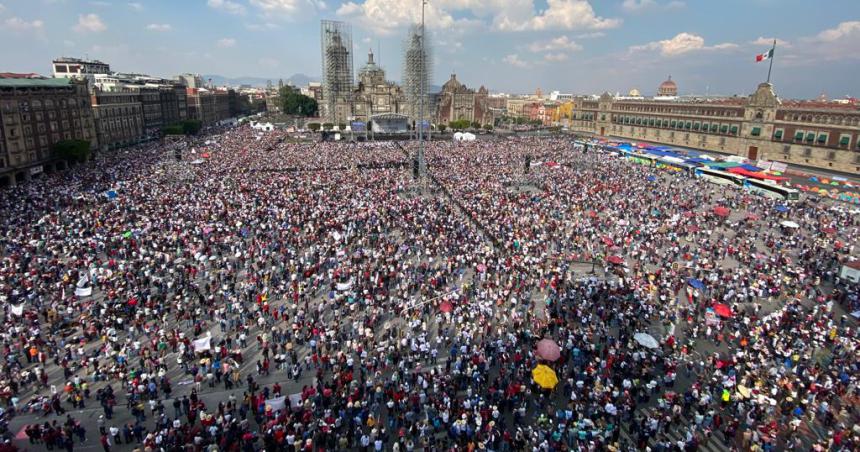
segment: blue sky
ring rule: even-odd
[[[425,19],[434,45],[434,84],[442,84],[453,71],[468,86],[484,85],[493,91],[526,92],[557,90],[576,93],[625,92],[634,87],[649,95],[670,73],[683,93],[748,94],[766,77],[767,63],[754,63],[754,55],[766,51],[775,37],[778,41],[773,79],[778,94],[786,98],[809,98],[824,93],[831,97],[860,96],[860,85],[856,81],[860,66],[860,0],[430,0]],[[320,72],[319,19],[334,19],[352,23],[356,69],[364,63],[368,49],[381,50],[379,58],[390,79],[400,80],[402,43],[407,27],[420,17],[420,0],[66,0],[0,0],[0,42],[4,42],[0,71],[49,73],[51,59],[58,56],[87,56],[109,62],[115,70],[170,76],[183,72],[276,78],[302,73],[317,77]]]

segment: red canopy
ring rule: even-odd
[[[761,180],[785,181],[789,179],[785,177],[775,176],[759,172],[750,171],[741,167],[735,167],[727,169],[728,172],[744,176]]]
[[[440,311],[444,313],[449,313],[452,311],[453,307],[452,303],[448,301],[443,301],[439,306]]]
[[[827,227],[822,229],[822,232],[828,235],[832,235],[836,234],[837,231],[836,228],[831,227]]]
[[[718,206],[713,209],[713,213],[718,216],[723,217],[727,217],[729,216],[731,211],[727,208],[722,206]]]
[[[721,303],[717,303],[713,305],[714,312],[721,317],[728,318],[732,318],[733,314],[730,307]]]
[[[603,236],[602,239],[603,243],[608,246],[612,246],[614,245],[614,241],[610,238],[607,236]]]
[[[624,261],[622,257],[615,255],[617,256],[611,256],[606,260],[612,264],[619,265],[624,263]]]

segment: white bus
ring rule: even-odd
[[[700,167],[695,170],[695,175],[702,177],[710,182],[723,185],[732,184],[738,186],[743,186],[745,178],[742,176],[727,172],[703,167]]]
[[[799,191],[795,189],[779,185],[775,182],[764,180],[760,180],[752,178],[747,178],[743,185],[752,192],[771,197],[778,197],[782,199],[793,201],[799,199]]]

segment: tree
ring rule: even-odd
[[[321,127],[321,124],[319,123],[313,122],[315,123],[311,123],[307,124],[307,128],[312,131],[315,132],[319,131]]]
[[[282,113],[289,115],[295,115],[309,117],[318,115],[318,104],[316,100],[308,96],[302,95],[299,90],[285,85],[279,92],[279,98],[281,105]]]
[[[440,132],[444,133],[447,127],[445,124],[439,124],[437,127],[439,132]]]
[[[338,126],[339,130],[343,131],[344,129],[345,131],[346,125],[343,123],[339,123]]]
[[[185,133],[181,124],[177,123],[173,124],[164,127],[162,130],[163,135],[184,135]]]
[[[472,126],[470,127],[474,129],[478,129],[481,127],[480,123],[476,121],[472,121],[470,125]]]
[[[189,135],[195,135],[199,132],[202,127],[202,122],[199,120],[188,119],[181,122],[181,126],[184,134]]]
[[[484,130],[491,131],[494,129],[493,125],[488,123],[483,126]]]
[[[450,121],[448,125],[452,130],[462,130],[468,128],[471,124],[469,120],[465,119],[462,119],[458,120]]]
[[[53,150],[56,155],[61,158],[79,161],[86,160],[90,152],[90,142],[87,140],[63,140],[56,142],[53,146]]]
[[[332,129],[334,125],[335,124],[328,122],[322,124],[322,128],[327,131],[332,130]]]

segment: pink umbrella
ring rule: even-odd
[[[721,217],[727,217],[730,215],[730,211],[727,207],[719,206],[715,208],[714,207],[713,212],[714,214]]]
[[[453,307],[452,303],[448,301],[443,301],[439,306],[440,311],[444,313],[449,313],[452,311]]]
[[[606,236],[605,235],[602,239],[603,243],[608,246],[613,246],[614,242],[613,241],[610,237]]]
[[[721,303],[717,303],[713,305],[714,312],[721,317],[727,318],[731,318],[733,315],[732,311],[730,307]]]
[[[553,340],[549,339],[543,339],[538,342],[537,347],[537,355],[541,358],[545,360],[553,362],[558,360],[561,356],[560,352],[560,348]]]

